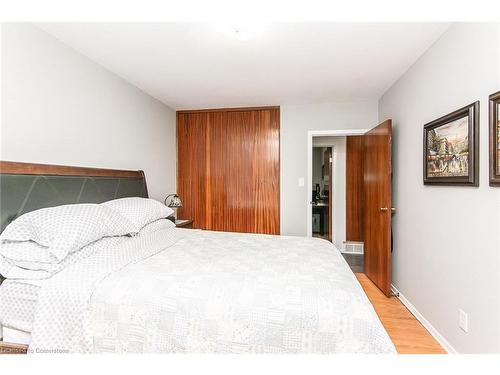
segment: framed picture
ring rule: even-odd
[[[490,181],[490,186],[500,186],[500,91],[489,96],[489,133],[490,145],[489,149]]]
[[[478,176],[479,170],[479,101],[476,102],[429,123],[424,125],[423,148],[423,184],[479,186],[479,180]]]

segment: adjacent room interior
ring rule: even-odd
[[[342,253],[352,270],[360,273],[364,273],[363,245],[363,137],[358,135],[350,135],[348,136],[319,136],[313,137],[312,166],[312,236],[333,242]]]

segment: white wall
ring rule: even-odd
[[[500,27],[496,25],[459,24],[454,26],[421,57],[417,62],[381,99],[379,105],[379,119],[392,118],[394,122],[394,203],[397,210],[394,220],[393,284],[459,353],[484,352],[500,352],[500,240],[500,188],[488,187],[488,95],[500,90]],[[480,187],[424,186],[422,180],[422,134],[423,124],[480,99]],[[458,326],[458,308],[469,313],[469,332],[465,333]]]
[[[311,191],[307,192],[307,180],[305,186],[300,187],[298,183],[299,178],[307,179],[307,131],[312,130],[327,130],[364,129],[376,126],[378,121],[378,106],[376,100],[363,100],[359,101],[292,105],[281,105],[280,111],[281,115],[280,124],[280,191],[281,197],[280,208],[281,234],[305,236],[307,232],[307,206],[311,199]]]
[[[332,241],[339,250],[343,250],[346,237],[346,136],[332,137],[327,136],[323,137],[313,137],[313,145],[327,147],[332,147],[332,175],[330,185],[333,181],[333,187],[330,188],[330,194],[333,190],[332,200],[333,212],[333,219],[331,225]]]
[[[176,163],[175,158],[175,112],[166,106],[32,25],[26,24],[2,24],[2,89],[1,160],[7,160],[124,169],[143,169],[146,175],[150,196],[157,199],[163,199],[167,193],[175,192]]]

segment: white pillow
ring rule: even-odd
[[[109,201],[101,204],[101,205],[115,210],[134,225],[134,231],[138,232],[146,225],[160,219],[165,218],[173,214],[174,210],[157,201],[152,199],[136,197],[129,197]]]
[[[171,228],[175,228],[175,223],[168,219],[160,219],[155,221],[144,226],[138,234],[139,236],[148,234],[153,233],[159,230],[167,229]]]
[[[8,225],[0,236],[1,242],[5,243],[15,241],[20,242],[33,241],[42,246],[47,247],[50,253],[59,261],[65,258],[67,254],[82,248],[88,244],[104,237],[134,234],[133,225],[114,211],[99,204],[72,204],[36,210],[25,214],[16,219]]]
[[[5,240],[0,245],[0,255],[11,260],[16,261],[25,262],[23,261],[42,263],[56,263],[58,260],[51,252],[48,247],[42,246],[35,242],[31,241],[22,241],[24,242],[10,241]]]

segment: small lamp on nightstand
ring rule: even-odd
[[[176,194],[171,194],[166,197],[164,202],[167,207],[175,209],[181,207],[182,207],[182,202],[178,195]],[[175,223],[176,218],[174,217],[177,215],[172,214],[172,215],[168,217],[168,219]],[[170,197],[172,197],[169,202],[168,201]]]
[[[165,205],[166,205],[171,208],[177,208],[182,207],[182,202],[180,198],[177,194],[169,194],[165,199]],[[167,202],[170,197],[173,197],[169,200],[171,201],[167,204]]]

